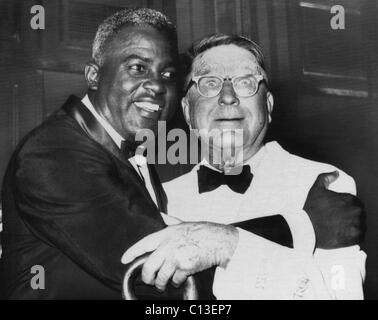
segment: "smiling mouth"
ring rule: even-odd
[[[139,108],[149,112],[157,112],[163,108],[157,104],[156,104],[149,102],[134,102],[134,105]]]
[[[216,121],[222,122],[220,121],[225,122],[240,121],[244,120],[242,119],[244,118],[219,118],[221,119],[216,119]]]

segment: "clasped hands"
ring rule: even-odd
[[[232,256],[238,244],[238,231],[234,226],[207,222],[182,222],[146,236],[127,250],[122,257],[122,263],[127,264],[147,252],[152,252],[142,267],[142,281],[150,285],[154,285],[158,290],[163,291],[170,280],[174,286],[178,287],[185,282],[188,276],[215,266],[226,267]],[[333,249],[358,244],[363,234],[363,227],[364,211],[362,202],[355,196],[345,193],[338,193],[328,190],[329,185],[339,177],[337,172],[320,174],[309,191],[304,207],[313,225],[317,241],[316,248]]]
[[[126,264],[147,252],[152,252],[142,268],[142,281],[148,284],[153,285],[159,290],[163,292],[169,280],[172,280],[172,284],[177,287],[186,281],[187,277],[193,274],[215,266],[225,267],[233,254],[236,248],[238,241],[238,232],[235,227],[228,225],[206,222],[183,222],[175,225],[169,226],[162,230],[151,234],[147,236],[128,249],[121,259],[122,263]]]

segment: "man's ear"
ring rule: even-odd
[[[272,119],[271,115],[272,115],[273,110],[274,100],[273,96],[270,91],[267,91],[266,96],[267,107],[268,115],[268,122],[271,123]]]
[[[97,90],[98,89],[99,73],[99,66],[94,62],[88,62],[85,67],[85,76],[87,84],[89,89],[93,90]]]
[[[181,102],[183,114],[186,121],[190,129],[191,128],[192,128],[190,121],[190,111],[189,102],[186,96],[182,98]]]

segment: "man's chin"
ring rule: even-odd
[[[223,149],[232,149],[239,148],[243,147],[243,132],[233,131],[224,131],[221,133],[213,136],[213,143],[215,147]]]

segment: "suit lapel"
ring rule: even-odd
[[[75,96],[70,96],[66,103],[62,107],[67,114],[72,117],[85,132],[89,136],[94,140],[100,144],[106,149],[128,166],[132,169],[132,166],[125,156],[122,153],[118,147],[113,140],[102,126],[92,114],[85,106],[80,99]]]
[[[158,203],[159,211],[167,214],[167,197],[165,192],[163,188],[158,175],[154,166],[149,164],[148,165],[148,170],[150,175],[151,181],[156,197]]]
[[[131,176],[136,183],[136,185],[148,200],[155,206],[155,204],[150,195],[141,178],[132,165],[118,147],[103,127],[81,101],[78,97],[71,95],[63,106],[63,110],[71,117],[75,120],[85,133],[92,139],[98,143],[120,161],[123,165],[121,170],[127,170],[128,176]]]

